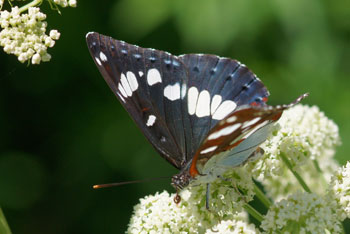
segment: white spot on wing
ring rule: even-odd
[[[236,124],[226,127],[216,132],[213,132],[213,133],[209,135],[208,140],[211,140],[219,138],[219,137],[228,135],[232,133],[239,128],[242,124],[240,123],[236,123]]]
[[[126,74],[126,76],[130,86],[132,92],[136,91],[138,87],[138,82],[136,78],[136,77],[133,72],[129,71]]]
[[[213,115],[220,104],[222,100],[222,97],[219,95],[214,95],[213,99],[212,97],[211,108],[211,115]]]
[[[217,147],[218,146],[213,146],[208,148],[207,148],[201,151],[200,150],[200,154],[204,154],[214,151]]]
[[[144,73],[141,71],[138,72],[138,73],[140,77],[142,77]]]
[[[210,114],[210,95],[208,91],[206,90],[202,90],[198,97],[198,100],[196,108],[196,114],[198,117],[202,117],[209,116]]]
[[[154,68],[153,68],[149,70],[148,69],[147,75],[147,79],[148,85],[152,86],[153,85],[157,83],[161,83],[162,81],[161,76],[158,70]]]
[[[95,33],[93,32],[89,32],[86,34],[86,38],[90,35]]]
[[[223,119],[235,109],[237,105],[236,103],[230,100],[225,100],[227,101],[222,102],[220,106],[217,109],[212,117],[212,118],[217,120],[221,120]]]
[[[232,116],[226,120],[227,123],[231,123],[236,121],[237,119],[237,117],[236,116]]]
[[[99,57],[100,55],[100,59],[104,62],[108,61],[107,60],[107,58],[105,54],[101,51]]]
[[[180,85],[181,84],[177,83],[173,85],[167,85],[164,89],[164,96],[168,98],[169,100],[174,101],[180,99]]]
[[[131,90],[128,82],[127,79],[123,73],[121,74],[121,78],[120,80],[123,87],[127,95],[128,96],[132,96],[132,92]]]
[[[98,65],[101,66],[102,64],[99,58],[97,57],[95,57],[95,59]]]
[[[191,87],[190,89],[189,87],[188,94],[188,111],[190,115],[193,115],[195,113],[196,109],[197,102],[198,96],[198,91],[196,87]]]
[[[183,83],[181,89],[181,99],[184,99],[185,95],[186,97],[187,85],[184,83]]]
[[[119,83],[118,88],[121,94],[125,97],[127,97],[127,95],[122,85]]]
[[[249,121],[244,122],[243,126],[241,127],[243,128],[253,125],[258,122],[261,118],[262,117],[257,117]]]
[[[118,93],[117,94],[122,101],[123,102],[125,103],[125,99]]]
[[[153,126],[154,122],[155,124],[156,118],[154,115],[150,115],[148,118],[147,122],[146,123],[146,124],[148,127]]]

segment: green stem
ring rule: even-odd
[[[264,219],[262,214],[261,214],[254,208],[248,204],[244,204],[243,206],[246,211],[253,217],[254,217],[257,221],[262,222],[263,220]]]
[[[264,194],[262,190],[254,183],[254,190],[255,194],[262,203],[264,204],[266,208],[269,208],[272,204],[268,197]]]
[[[22,13],[25,11],[27,11],[29,7],[33,7],[38,5],[42,3],[41,2],[44,0],[35,0],[19,8],[19,12]]]
[[[322,170],[319,165],[318,161],[316,159],[312,160],[314,165],[314,166],[319,174],[324,187],[326,188],[328,185],[326,178],[325,178]]]
[[[284,153],[282,153],[281,151],[280,156],[282,160],[289,169],[294,175],[298,181],[299,183],[303,188],[306,192],[311,193],[311,190],[310,189],[302,178],[293,168],[290,162]]]
[[[11,231],[9,227],[5,217],[1,208],[0,206],[0,233],[7,234],[11,234]]]

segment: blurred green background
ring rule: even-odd
[[[141,197],[166,189],[171,192],[170,179],[95,191],[90,187],[94,184],[172,175],[177,172],[153,150],[106,85],[89,54],[85,40],[85,33],[95,31],[144,47],[150,47],[168,51],[174,54],[193,53],[211,53],[237,59],[244,63],[256,73],[270,90],[270,104],[287,103],[306,91],[311,94],[303,103],[317,106],[339,125],[343,145],[338,149],[337,158],[342,164],[348,159],[350,135],[350,0],[331,1],[309,0],[282,1],[278,0],[223,0],[219,1],[209,0],[134,0],[106,1],[81,0],[76,9],[62,9],[62,16],[51,10],[46,2],[41,7],[48,16],[48,29],[58,29],[61,33],[61,38],[49,52],[53,57],[51,62],[30,66],[20,64],[14,56],[0,52],[0,203],[14,233],[123,233],[126,229],[133,207]]]

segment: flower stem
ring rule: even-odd
[[[35,0],[25,5],[20,8],[19,7],[19,12],[22,13],[27,10],[28,10],[29,7],[33,7],[38,5],[43,1],[41,0]]]
[[[328,185],[327,181],[324,175],[322,170],[319,165],[318,161],[315,158],[313,161],[312,159],[315,168],[319,174],[324,187],[326,188]]]
[[[311,190],[310,189],[302,178],[293,168],[290,162],[284,153],[282,153],[281,151],[280,156],[282,160],[289,169],[294,175],[298,181],[299,183],[303,188],[306,192],[311,193]]]
[[[0,233],[7,234],[11,234],[11,231],[9,227],[5,217],[1,208],[0,206]]]
[[[258,198],[265,206],[267,208],[269,208],[272,204],[270,200],[269,199],[259,187],[254,183],[254,190],[255,194]]]
[[[253,217],[258,221],[261,222],[263,221],[263,215],[261,214],[254,208],[248,204],[247,203],[243,205],[244,209]]]

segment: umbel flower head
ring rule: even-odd
[[[344,166],[338,169],[333,177],[332,177],[329,190],[330,200],[335,201],[337,201],[336,202],[338,206],[338,213],[342,221],[346,218],[350,218],[350,162],[347,162],[346,166]]]
[[[220,231],[219,233],[256,233],[255,226],[248,223],[248,215],[244,212],[236,213],[223,221],[213,212],[209,212],[200,208],[198,203],[194,201],[189,190],[184,190],[182,193],[182,201],[179,205],[174,203],[174,194],[169,195],[166,191],[140,199],[140,203],[134,207],[134,213],[130,221],[127,233],[184,233],[196,233],[200,234],[209,233]]]
[[[281,158],[281,156],[285,156],[289,161],[293,169],[299,173],[307,182],[311,190],[320,194],[326,192],[330,178],[334,171],[338,168],[338,164],[334,158],[335,152],[335,147],[340,144],[340,139],[337,125],[315,106],[311,107],[299,104],[285,111],[272,132],[271,136],[260,146],[265,150],[265,154],[261,159],[256,161],[253,170],[254,177],[263,184],[269,196],[277,200],[284,198],[290,194],[300,189],[298,182]],[[323,175],[319,176],[321,170]]]
[[[4,47],[4,51],[9,54],[13,54],[17,56],[19,61],[22,63],[30,59],[32,64],[39,64],[41,61],[46,62],[51,59],[51,55],[47,52],[47,48],[55,46],[55,40],[59,40],[60,34],[57,30],[51,30],[48,36],[46,33],[47,24],[45,20],[47,16],[39,10],[41,9],[35,7],[31,7],[28,9],[28,13],[20,14],[18,7],[13,7],[11,12],[6,11],[2,11],[0,17],[0,24],[2,29],[0,33],[0,45]]]
[[[261,225],[265,232],[270,233],[326,233],[326,230],[331,233],[341,233],[341,224],[332,206],[329,205],[327,200],[317,194],[309,193],[304,193],[298,192],[279,202],[271,207],[265,217]]]

